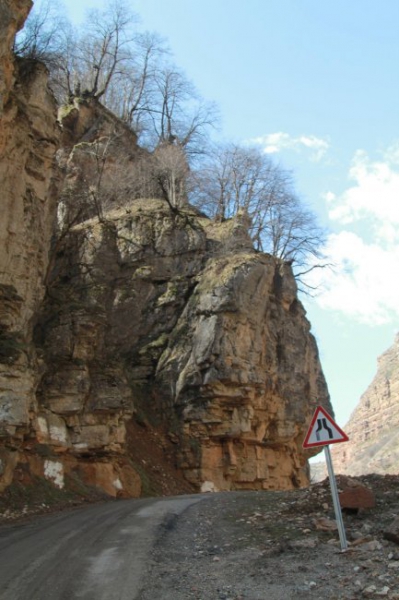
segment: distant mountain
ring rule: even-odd
[[[375,377],[361,398],[343,431],[348,434],[350,441],[346,443],[336,445],[332,450],[335,472],[340,473],[358,475],[370,473],[391,474],[399,473],[399,334],[397,334],[393,345],[378,358],[378,368]]]
[[[328,476],[327,470],[327,466],[325,460],[324,455],[316,462],[309,462],[310,470],[310,479],[311,483],[314,483],[322,481]]]

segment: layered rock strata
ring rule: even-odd
[[[137,146],[136,136],[94,100],[77,99],[61,113],[62,127],[57,123],[54,101],[46,86],[46,69],[38,63],[11,58],[12,38],[30,8],[30,1],[2,2],[0,15],[1,39],[0,175],[2,194],[2,216],[0,227],[0,492],[14,480],[29,481],[32,476],[45,477],[61,488],[69,478],[76,477],[113,495],[138,496],[142,480],[126,451],[135,441],[127,439],[127,422],[132,419],[161,426],[175,446],[174,462],[196,489],[267,489],[296,487],[308,483],[307,457],[301,447],[316,401],[332,412],[314,338],[298,296],[290,266],[253,250],[245,215],[220,223],[213,222],[186,203],[182,194],[175,205],[166,200],[138,199],[138,190],[152,189],[149,155]]]
[[[24,437],[29,434],[31,413],[36,411],[35,394],[39,371],[35,350],[32,344],[33,326],[44,295],[50,242],[53,229],[56,204],[57,170],[54,160],[60,133],[56,120],[56,108],[54,100],[47,87],[47,72],[44,66],[33,62],[14,59],[11,52],[13,39],[17,30],[22,26],[32,3],[22,0],[18,2],[1,2],[0,13],[0,179],[1,184],[0,257],[0,438],[5,444],[0,456],[0,490],[11,481],[14,467],[19,458],[17,450]]]
[[[183,425],[181,449],[179,453],[180,464],[192,481],[209,481],[218,489],[279,489],[305,485],[308,481],[301,445],[310,413],[311,398],[327,398],[327,392],[317,358],[317,350],[302,308],[297,299],[295,282],[289,267],[278,263],[269,256],[243,252],[234,255],[213,258],[208,261],[197,286],[188,302],[157,368],[157,377],[170,392]]]
[[[87,456],[100,452],[119,453],[123,450],[125,420],[138,410],[155,422],[164,422],[176,444],[176,460],[186,477],[200,489],[202,485],[210,489],[290,488],[308,483],[306,458],[300,448],[317,398],[331,410],[313,336],[303,308],[297,298],[295,281],[289,266],[263,254],[255,253],[240,218],[216,225],[190,207],[174,212],[163,200],[137,200],[128,205],[73,226],[59,250],[42,320],[39,324],[37,342],[43,349],[47,369],[39,390],[39,406],[43,407],[42,421],[57,418],[57,435],[46,441],[60,447],[59,439],[74,455]]]
[[[344,429],[351,441],[334,448],[333,453],[337,472],[353,475],[360,475],[370,473],[393,474],[399,473],[399,335],[397,335],[393,345],[378,358],[378,366],[376,375],[362,397]]]

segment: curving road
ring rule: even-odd
[[[197,495],[160,499],[119,501],[39,518],[32,522],[0,528],[0,600],[134,600],[145,583],[145,574],[151,550],[162,533],[186,508],[202,500],[204,496]]]

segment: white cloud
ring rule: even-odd
[[[330,235],[325,250],[328,260],[335,265],[333,270],[316,270],[311,273],[311,285],[321,285],[321,292],[316,300],[322,307],[340,311],[353,318],[369,324],[379,324],[388,323],[399,318],[399,280],[397,275],[399,260],[399,144],[389,148],[384,155],[383,160],[372,161],[364,151],[356,151],[348,174],[353,183],[342,195],[337,195],[330,191],[323,196],[329,208],[329,217],[344,228],[341,232]]]
[[[399,241],[399,230],[395,231],[394,225],[399,224],[399,146],[393,146],[385,153],[383,161],[372,161],[365,152],[360,150],[356,152],[349,173],[349,178],[355,183],[339,197],[328,192],[330,208],[329,214],[330,218],[346,225],[362,220],[368,220],[377,238],[384,242]]]
[[[390,322],[394,318],[399,318],[399,285],[396,274],[399,261],[399,246],[389,250],[383,248],[376,244],[368,244],[357,235],[346,230],[338,234],[330,235],[326,249],[326,253],[335,266],[330,270],[314,270],[309,280],[312,285],[320,285],[322,290],[316,300],[321,307],[339,311],[361,322],[372,324],[381,324]]]
[[[250,142],[263,146],[264,152],[268,154],[274,154],[285,150],[289,150],[297,152],[310,151],[310,159],[316,162],[320,161],[324,156],[329,148],[329,143],[324,139],[311,135],[305,135],[294,137],[287,133],[281,132],[276,132],[252,139]]]

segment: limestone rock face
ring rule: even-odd
[[[301,447],[311,413],[311,398],[321,398],[327,403],[328,394],[318,361],[317,349],[302,307],[296,296],[296,286],[289,266],[279,264],[270,256],[239,252],[234,255],[213,258],[209,260],[158,364],[157,380],[162,382],[162,388],[170,390],[174,404],[183,424],[182,439],[179,461],[187,476],[194,481],[211,481],[217,489],[282,489],[306,484],[308,479]]]
[[[15,80],[14,75],[14,62],[10,51],[17,31],[21,29],[32,6],[32,0],[3,0],[0,6],[0,118],[1,118],[10,93],[14,85]]]
[[[265,255],[254,252],[249,237],[243,233],[240,219],[217,224],[199,215],[191,207],[175,212],[162,200],[137,200],[124,207],[72,226],[59,250],[43,315],[38,327],[37,343],[42,347],[47,368],[37,394],[49,443],[67,448],[74,456],[94,456],[100,452],[123,454],[126,419],[139,410],[154,420],[163,421],[176,443],[176,462],[189,481],[199,489],[205,484],[215,489],[262,489],[294,487],[308,483],[307,464],[301,446],[317,397],[330,412],[329,398],[310,327],[296,293],[296,284],[289,266]]]
[[[11,54],[13,36],[22,25],[32,3],[28,1],[2,1],[0,9],[0,173],[1,190],[0,251],[0,439],[13,441],[3,453],[0,467],[7,482],[17,455],[18,442],[29,430],[30,412],[35,409],[35,390],[38,378],[38,365],[35,351],[31,343],[33,324],[44,295],[49,250],[56,205],[56,186],[57,170],[54,163],[54,156],[58,147],[59,131],[56,121],[55,103],[47,88],[47,72],[43,65],[14,59]]]
[[[308,465],[301,445],[317,401],[332,414],[332,410],[314,339],[300,301],[290,266],[253,250],[245,214],[217,224],[189,206],[184,192],[175,203],[138,196],[138,190],[153,190],[146,163],[149,154],[137,147],[137,137],[96,101],[77,99],[61,113],[62,129],[57,123],[54,101],[46,86],[47,74],[43,65],[11,58],[12,38],[31,6],[28,0],[2,2],[0,9],[0,174],[2,197],[0,230],[0,492],[11,483],[18,469],[47,479],[61,489],[72,475],[115,496],[139,496],[143,482],[126,449],[134,447],[131,419],[160,426],[175,449],[173,461],[197,490],[268,489],[297,487],[308,483]]]
[[[399,335],[397,335],[393,345],[379,357],[377,373],[370,385],[362,396],[348,423],[344,428],[350,439],[347,443],[338,445],[333,449],[334,463],[337,472],[358,475],[370,473],[393,474],[399,473]]]

